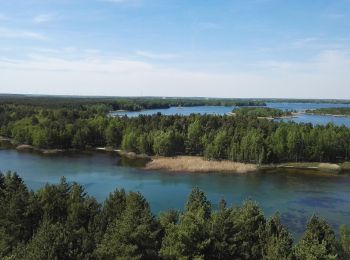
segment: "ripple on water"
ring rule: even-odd
[[[349,204],[350,206],[350,201],[345,199],[326,196],[320,196],[316,197],[308,197],[300,198],[291,202],[292,203],[305,206],[319,208],[329,208],[327,209],[336,208],[345,204]]]

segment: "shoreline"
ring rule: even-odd
[[[172,172],[206,173],[213,173],[217,172],[222,173],[242,173],[257,172],[267,170],[285,169],[315,172],[334,173],[339,174],[346,173],[350,173],[350,161],[340,162],[341,163],[319,162],[290,162],[274,164],[266,164],[262,165],[236,162],[225,160],[218,161],[214,160],[207,160],[200,156],[185,156],[165,157],[151,156],[144,154],[137,154],[133,152],[129,152],[111,147],[93,147],[89,149],[80,150],[78,149],[45,149],[37,148],[33,146],[24,144],[17,145],[11,139],[0,136],[0,142],[4,142],[9,144],[8,147],[1,145],[3,149],[11,149],[20,152],[36,152],[43,155],[52,155],[72,152],[77,153],[82,153],[87,151],[94,152],[100,152],[115,153],[119,156],[133,160],[147,159],[143,167],[144,170],[160,170]]]
[[[96,151],[107,152],[111,152],[116,153],[120,156],[129,158],[130,159],[151,159],[151,156],[144,154],[138,154],[134,152],[130,152],[123,150],[119,149],[115,149],[112,147],[98,147],[93,149]]]

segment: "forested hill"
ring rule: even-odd
[[[276,214],[267,219],[258,205],[251,201],[245,201],[242,205],[227,207],[225,200],[220,201],[218,210],[214,210],[212,205],[203,192],[196,188],[190,194],[183,211],[170,210],[162,213],[157,217],[152,214],[148,202],[140,193],[117,190],[110,194],[103,204],[98,203],[95,198],[88,196],[81,185],[68,183],[64,178],[56,185],[48,184],[34,193],[29,190],[18,175],[9,173],[5,175],[0,174],[0,259],[32,260],[43,259],[89,260],[102,259],[258,259],[293,259],[297,260],[314,259],[334,259],[345,260],[350,259],[350,229],[346,226],[341,226],[339,239],[333,229],[325,220],[316,216],[311,217],[300,240],[295,242],[288,230],[281,222],[280,216]]]

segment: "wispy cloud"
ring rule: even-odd
[[[54,16],[53,14],[42,14],[38,15],[33,18],[33,22],[36,23],[40,24],[41,23],[46,23],[52,21],[52,20]]]
[[[47,40],[48,38],[41,34],[36,32],[30,31],[25,31],[12,29],[4,28],[0,28],[0,38],[19,38],[24,39],[43,40]]]
[[[137,52],[136,50],[136,55],[144,58],[158,60],[172,60],[180,57],[179,55],[171,53],[156,53],[147,51],[139,50]]]
[[[281,97],[310,98],[350,98],[348,90],[350,58],[348,54],[337,51],[330,51],[321,53],[310,60],[302,63],[271,61],[262,61],[258,69],[242,71],[219,72],[200,70],[187,70],[176,68],[167,68],[151,65],[153,63],[128,59],[120,59],[100,57],[90,58],[68,59],[60,57],[55,59],[49,55],[37,55],[24,60],[0,60],[0,69],[6,73],[0,73],[0,82],[7,82],[6,86],[0,85],[0,92],[8,92],[10,88],[12,93],[63,94],[108,95],[138,95],[142,92],[148,95],[173,96],[198,96],[199,90],[201,96],[254,97]]]

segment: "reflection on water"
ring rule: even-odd
[[[53,183],[59,182],[61,176],[66,176],[69,181],[75,181],[84,185],[89,194],[94,196],[101,202],[116,188],[123,188],[127,190],[140,191],[150,203],[154,213],[171,208],[182,209],[191,189],[196,186],[203,189],[215,207],[221,198],[225,198],[229,205],[237,204],[249,198],[255,200],[263,207],[265,213],[268,217],[275,212],[279,211],[285,224],[298,236],[305,227],[306,222],[312,214],[318,214],[325,218],[335,227],[343,223],[350,225],[350,175],[322,175],[304,174],[299,171],[291,170],[284,172],[277,170],[265,172],[244,174],[203,174],[171,173],[152,171],[145,171],[141,169],[122,166],[131,161],[124,161],[112,153],[87,153],[77,154],[43,155],[32,153],[19,152],[12,150],[0,150],[0,167],[1,171],[12,170],[17,171],[32,189],[38,189],[48,182]]]

